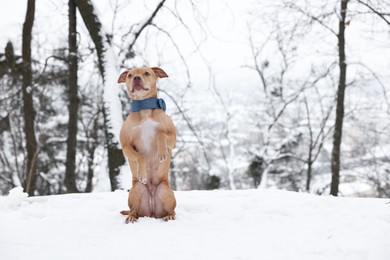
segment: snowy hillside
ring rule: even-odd
[[[172,259],[295,259],[300,260],[331,259],[354,260],[365,259],[386,260],[390,259],[390,200],[380,199],[342,198],[324,197],[274,190],[204,191],[176,192],[178,202],[177,213],[177,220],[166,223],[156,219],[142,218],[135,224],[124,224],[124,217],[118,213],[127,206],[127,192],[121,191],[110,193],[76,194],[27,198],[20,188],[15,188],[8,197],[0,197],[0,245],[1,259]]]

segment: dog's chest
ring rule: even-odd
[[[138,128],[140,140],[142,144],[142,147],[146,152],[150,150],[152,142],[155,138],[158,123],[155,121],[151,119],[147,119],[137,126],[134,128]]]

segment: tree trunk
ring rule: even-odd
[[[345,55],[345,27],[347,8],[348,0],[341,0],[341,4],[340,15],[338,39],[339,55],[339,67],[340,73],[339,78],[339,82],[337,94],[337,102],[336,113],[335,126],[333,140],[333,144],[331,164],[332,177],[330,194],[334,196],[338,195],[339,184],[340,174],[340,150],[342,138],[342,131],[344,115],[344,105],[346,82],[346,77],[347,67]]]
[[[311,160],[311,156],[309,156],[309,159],[307,165],[308,167],[307,172],[306,187],[306,191],[309,192],[310,192],[310,187],[312,176],[312,166],[313,162]],[[310,149],[312,149],[311,147]]]
[[[6,45],[5,52],[5,57],[10,70],[11,70],[12,80],[12,85],[16,85],[17,84],[18,74],[16,61],[14,51],[13,45],[9,40]]]
[[[93,188],[93,180],[94,172],[93,165],[95,152],[98,142],[98,118],[97,116],[94,120],[92,129],[90,135],[87,140],[88,161],[88,162],[87,185],[85,191],[86,192],[92,192]]]
[[[69,5],[69,32],[68,37],[69,49],[68,66],[69,70],[68,77],[68,90],[69,104],[68,109],[69,115],[68,128],[67,151],[66,159],[65,184],[68,193],[78,192],[76,185],[76,162],[75,164],[77,147],[77,133],[78,129],[77,125],[78,121],[78,108],[79,104],[78,93],[78,82],[77,73],[78,69],[77,50],[77,32],[76,7],[75,0],[69,0],[68,7]]]
[[[99,69],[103,79],[104,88],[103,89],[103,111],[105,127],[105,133],[108,158],[109,175],[111,184],[112,191],[120,188],[117,178],[120,173],[120,168],[125,162],[124,156],[119,144],[119,132],[123,120],[121,112],[121,106],[119,98],[119,88],[116,84],[116,81],[119,70],[117,66],[113,63],[116,58],[113,53],[110,44],[110,39],[104,32],[98,17],[94,12],[94,7],[91,0],[76,0],[76,3],[84,22],[95,45],[97,52],[99,64]]]
[[[33,197],[36,186],[36,173],[38,149],[37,141],[35,136],[34,121],[35,112],[34,111],[32,93],[32,77],[31,54],[31,49],[32,29],[34,21],[35,11],[35,0],[28,0],[27,9],[25,20],[23,27],[22,43],[23,73],[22,91],[23,95],[24,128],[25,136],[26,140],[27,160],[25,179],[24,186],[24,191]]]

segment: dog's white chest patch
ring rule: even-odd
[[[156,131],[156,127],[158,124],[158,123],[150,119],[148,119],[138,126],[139,127],[141,140],[143,144],[143,148],[147,151],[149,150],[151,146],[151,142],[154,140],[154,136]]]

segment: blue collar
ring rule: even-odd
[[[165,113],[166,107],[165,101],[161,98],[146,98],[148,99],[140,100],[135,100],[131,102],[131,112],[136,112],[141,110],[150,109],[163,109]]]

